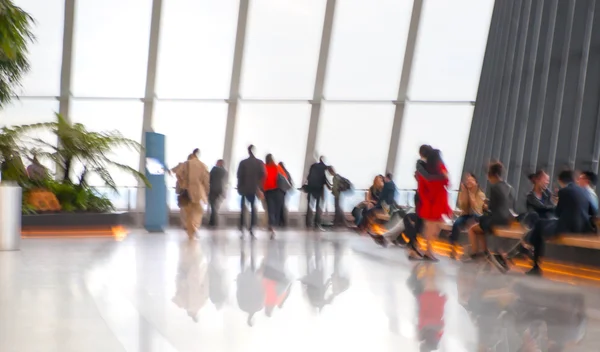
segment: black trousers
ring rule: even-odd
[[[323,201],[323,190],[318,191],[307,192],[308,205],[307,203],[306,226],[310,228],[311,227],[315,227],[321,224],[321,220],[322,212],[321,204]],[[313,220],[313,218],[311,206],[311,202],[314,198],[315,202],[315,215]]]
[[[285,194],[282,190],[278,189],[272,189],[264,192],[267,205],[267,209],[270,227],[279,226],[281,223],[281,215],[282,215],[285,198]]]
[[[544,256],[545,246],[545,241],[550,239],[559,235],[558,230],[558,220],[547,220],[543,219],[536,222],[533,229],[528,236],[528,241],[534,248],[533,259],[535,267],[538,265],[540,257]]]
[[[252,230],[256,223],[256,208],[255,203],[256,195],[241,195],[241,204],[240,225],[240,229],[244,228],[245,221],[244,221],[247,210],[246,206],[246,202],[250,203],[251,210],[251,214],[250,225],[249,230]]]
[[[405,216],[402,220],[405,226],[404,233],[409,240],[409,243],[416,246],[417,242],[417,237],[418,233],[420,233],[422,229],[423,223],[422,219],[415,213],[410,213]]]
[[[215,196],[209,195],[210,217],[209,222],[209,226],[218,226],[218,214],[221,202],[221,197],[219,196]]]
[[[455,244],[459,237],[460,233],[465,227],[469,220],[474,219],[476,220],[480,217],[475,215],[469,214],[465,215],[463,215],[459,217],[454,221],[449,239],[451,244]]]

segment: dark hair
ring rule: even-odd
[[[200,152],[199,148],[195,148],[192,153],[192,154],[196,154]]]
[[[386,173],[385,177],[389,179],[390,180],[394,179],[393,178],[393,174],[388,172],[389,173]]]
[[[499,162],[495,162],[491,164],[490,163],[488,170],[488,176],[491,176],[501,178],[504,168],[503,164]]]
[[[250,155],[254,155],[253,153],[254,145],[250,144],[252,145],[249,145],[247,149],[249,154]]]
[[[475,174],[471,172],[466,172],[466,176],[468,177],[472,177],[475,180],[476,184],[479,184],[478,180]]]
[[[562,171],[558,174],[558,180],[561,182],[566,184],[574,182],[574,174],[572,170],[567,169]]]
[[[430,151],[434,149],[429,145],[425,145],[425,144],[420,146],[419,151],[420,156],[425,157],[427,157]]]
[[[590,182],[591,185],[595,186],[597,183],[598,178],[596,174],[594,172],[590,171],[585,171],[581,174]]]
[[[535,182],[535,180],[542,176],[546,172],[542,169],[538,169],[536,172],[528,175],[528,179],[533,183]]]
[[[274,164],[274,159],[272,155],[273,154],[267,154],[265,158],[265,163],[269,165],[272,164]]]
[[[441,170],[440,169],[440,165],[443,164],[440,151],[436,149],[429,149],[425,155],[425,156],[427,160],[425,164],[425,169],[426,169],[428,173],[435,175],[439,175]]]

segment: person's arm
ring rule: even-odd
[[[550,210],[552,210],[555,206],[546,204],[541,200],[532,192],[529,192],[526,198],[527,208],[532,210],[536,212],[542,212]]]
[[[419,174],[425,179],[429,181],[437,181],[446,180],[447,176],[443,174],[439,175],[434,175],[429,173],[425,168],[423,164],[419,163],[417,165],[417,173]]]
[[[469,200],[468,197],[466,187],[461,182],[460,190],[458,195],[457,204],[458,209],[459,209],[464,212],[468,211]]]

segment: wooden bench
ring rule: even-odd
[[[586,248],[600,250],[600,236],[597,234],[564,234],[547,241],[549,243],[566,246]],[[520,240],[525,234],[527,230],[522,227],[513,225],[508,227],[499,228],[494,231],[494,235],[500,237]]]

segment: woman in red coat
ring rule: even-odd
[[[444,216],[450,218],[453,214],[448,202],[448,194],[447,187],[449,183],[447,170],[440,156],[440,151],[432,148],[425,153],[426,160],[424,164],[418,164],[416,173],[418,186],[417,191],[421,203],[418,212],[418,216],[424,221],[423,234],[427,241],[427,252],[424,258],[435,261],[432,250],[431,245],[432,240],[441,232],[444,221]]]

